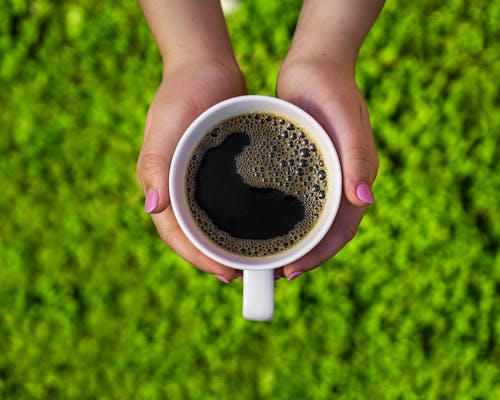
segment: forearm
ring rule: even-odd
[[[142,10],[160,51],[164,63],[196,59],[219,60],[235,60],[224,17],[219,0],[139,0]]]
[[[305,0],[299,18],[289,54],[292,58],[296,56],[322,60],[328,60],[342,65],[354,71],[357,55],[363,41],[377,17],[385,1],[381,0]]]

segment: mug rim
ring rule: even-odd
[[[313,249],[324,237],[332,225],[338,210],[342,193],[342,176],[339,158],[332,141],[321,125],[306,111],[291,103],[274,97],[258,95],[245,95],[227,99],[212,106],[199,115],[184,132],[175,150],[171,163],[169,181],[170,200],[174,214],[183,232],[197,249],[212,259],[226,266],[238,269],[255,270],[273,269],[284,266],[298,259]],[[302,240],[288,249],[273,255],[262,257],[252,257],[240,255],[231,252],[220,247],[210,240],[198,226],[192,217],[187,201],[185,185],[185,175],[188,163],[193,151],[206,133],[219,122],[240,114],[250,112],[271,113],[288,119],[311,135],[321,150],[328,176],[328,190],[327,201],[318,221]]]

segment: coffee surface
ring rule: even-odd
[[[304,217],[304,208],[302,202],[295,196],[286,194],[282,191],[268,187],[264,188],[247,185],[235,167],[235,161],[244,148],[250,144],[250,137],[245,133],[236,133],[227,137],[222,144],[215,148],[208,150],[203,157],[195,179],[195,200],[199,207],[204,210],[217,228],[236,238],[264,240],[288,234]]]
[[[263,257],[281,252],[300,242],[314,226],[323,208],[327,191],[326,173],[321,152],[308,134],[282,117],[257,112],[242,114],[224,121],[206,133],[191,156],[186,177],[186,190],[191,214],[204,233],[219,246],[231,252],[246,256]]]

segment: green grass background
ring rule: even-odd
[[[381,162],[375,189],[376,204],[370,207],[355,239],[324,266],[290,283],[283,280],[276,282],[276,318],[270,323],[250,323],[241,317],[241,281],[228,286],[190,266],[162,244],[143,208],[143,194],[135,176],[135,162],[139,151],[146,110],[160,80],[162,64],[137,2],[8,0],[0,5],[0,399],[500,399],[500,175],[499,161],[500,1],[389,0],[364,44],[359,58],[357,79],[368,103]],[[234,47],[252,93],[273,95],[277,72],[288,47],[301,1],[248,1],[227,19]]]

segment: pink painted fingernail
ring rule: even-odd
[[[215,274],[215,277],[224,283],[229,284],[230,284],[230,281],[226,278],[224,276]]]
[[[287,278],[289,282],[290,281],[291,281],[295,279],[301,275],[302,275],[303,272],[298,271],[293,273]]]
[[[146,213],[150,213],[154,211],[157,207],[159,202],[159,195],[157,190],[155,189],[149,189],[146,194],[144,209]]]
[[[368,204],[373,204],[374,202],[374,198],[370,188],[368,184],[364,183],[362,183],[357,186],[356,191],[357,197],[362,201]]]

